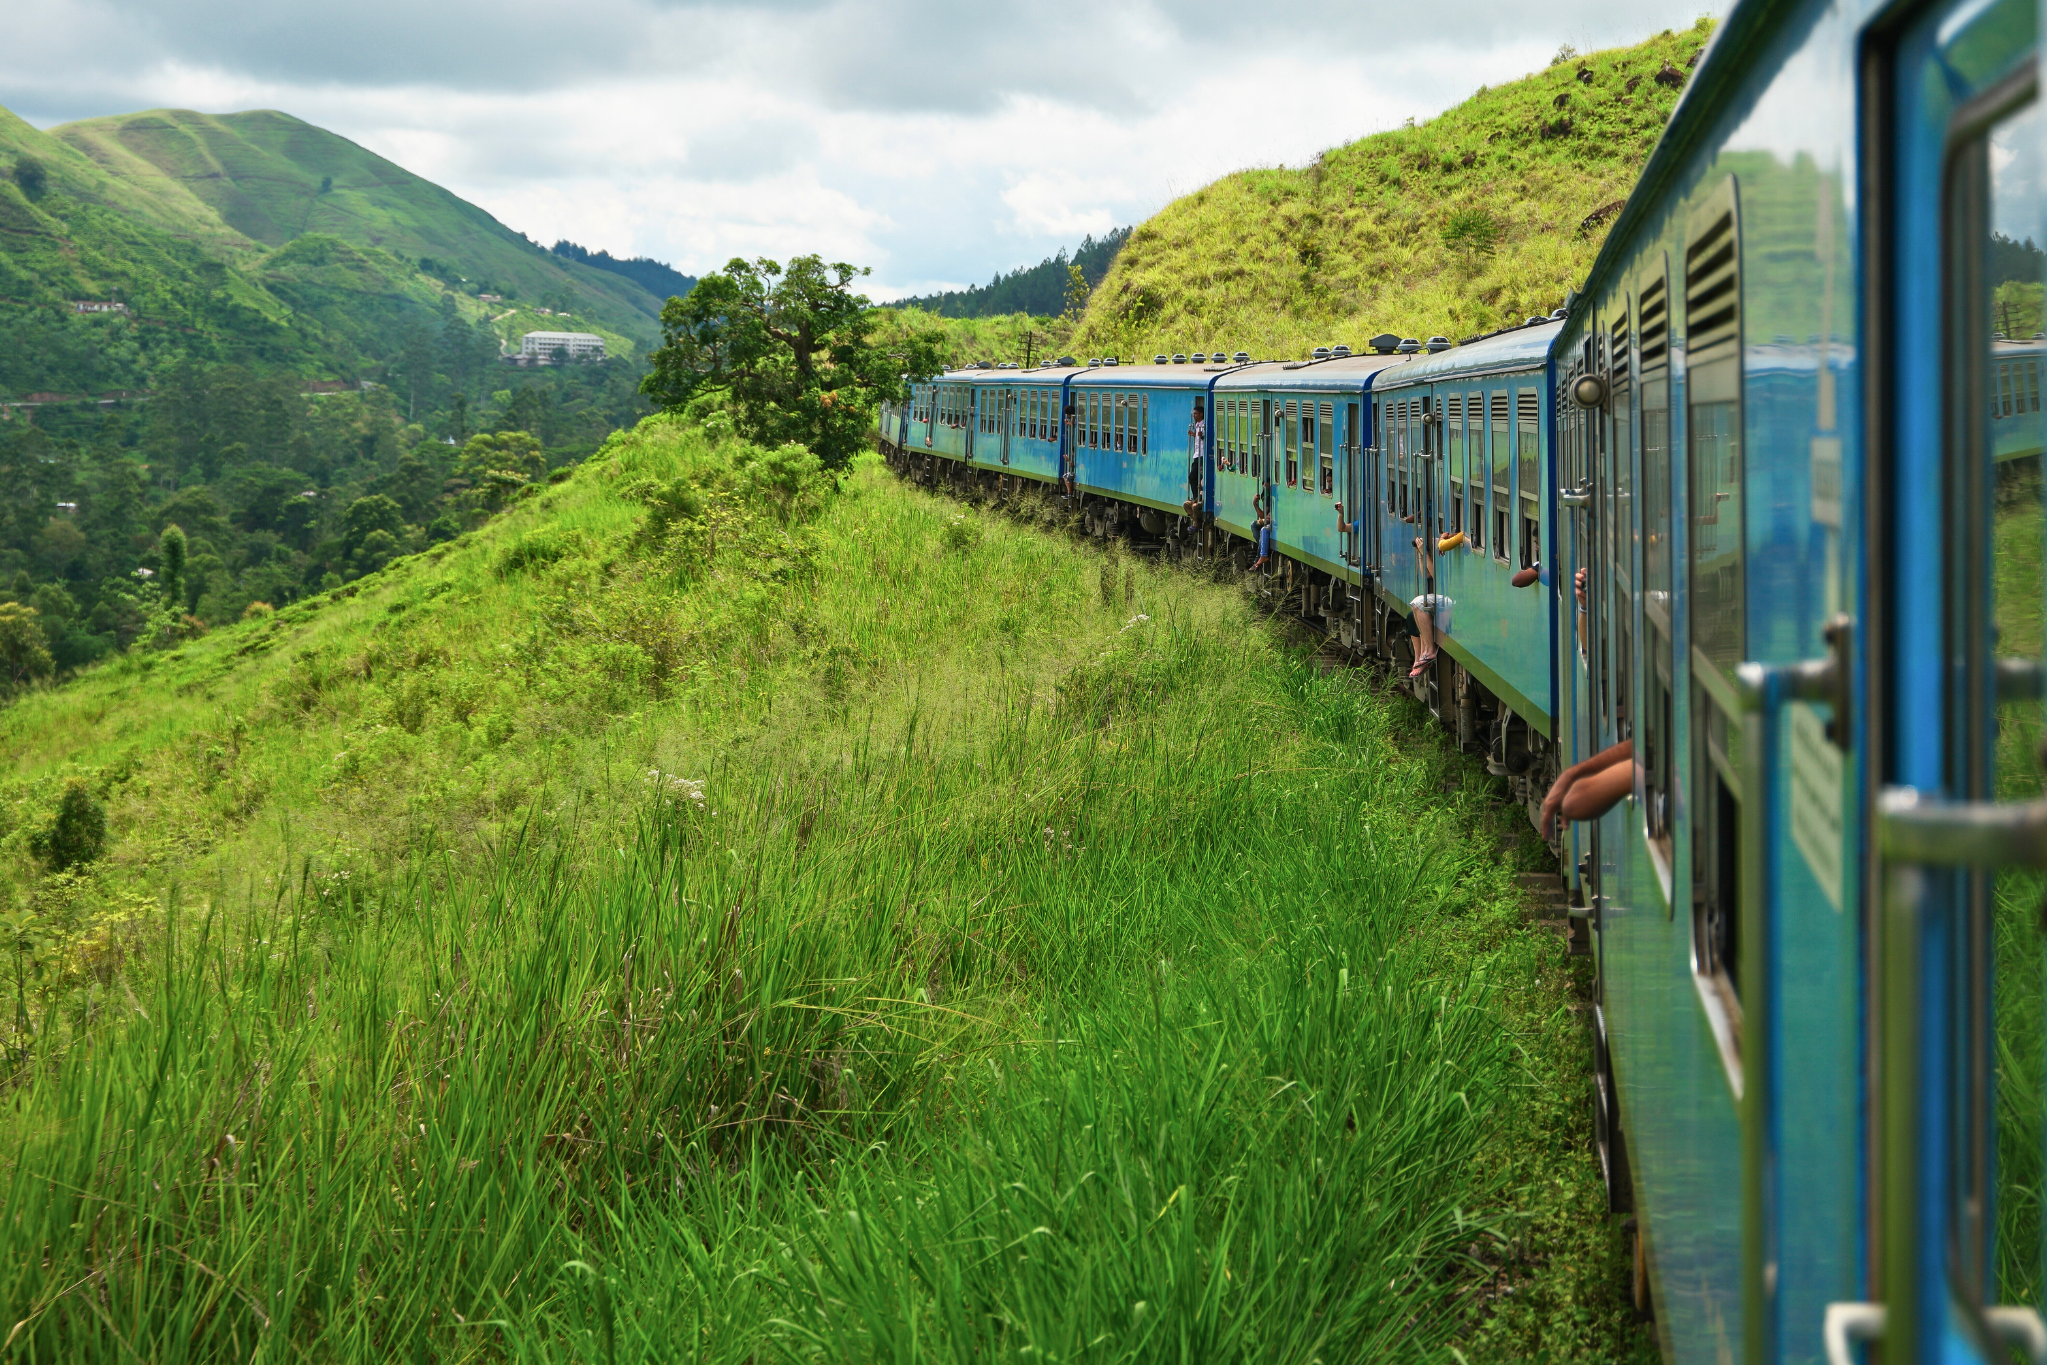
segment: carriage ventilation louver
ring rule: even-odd
[[[1667,358],[1669,337],[1665,280],[1660,276],[1642,288],[1638,304],[1639,317],[1641,365],[1647,371],[1664,364]]]
[[[1686,250],[1686,346],[1689,362],[1736,342],[1739,330],[1739,297],[1734,216],[1732,208],[1718,216]]]

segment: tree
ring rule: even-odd
[[[864,443],[873,412],[879,401],[906,397],[908,380],[936,373],[942,365],[938,333],[899,333],[898,345],[875,344],[876,310],[849,286],[868,270],[811,256],[796,257],[786,267],[765,258],[750,263],[735,257],[721,272],[702,278],[686,297],[669,299],[662,312],[664,343],[654,354],[641,391],[671,413],[704,392],[729,394],[740,433],[769,448],[794,441],[812,450],[827,469],[843,468]]]
[[[22,193],[32,201],[41,199],[47,188],[47,170],[38,159],[26,153],[17,154],[13,176]]]
[[[392,545],[396,545],[405,528],[403,513],[398,503],[384,494],[373,494],[353,501],[344,514],[343,544],[345,553],[352,555],[375,533],[382,532],[388,536]]]
[[[73,777],[67,782],[65,791],[49,824],[30,836],[31,851],[54,871],[97,860],[104,854],[107,837],[106,809],[93,797],[83,780]]]
[[[1442,241],[1446,248],[1461,253],[1469,264],[1494,253],[1502,235],[1501,225],[1485,210],[1473,208],[1455,211],[1448,219],[1442,232]]]
[[[48,676],[53,670],[53,661],[35,609],[15,603],[0,604],[0,678],[10,686],[20,686],[40,677]]]
[[[174,524],[164,527],[159,540],[160,588],[165,601],[176,604],[182,601],[183,579],[187,557],[187,539],[181,527]]]

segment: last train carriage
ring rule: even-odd
[[[1234,352],[952,371],[883,411],[877,436],[899,469],[935,483],[1052,500],[1089,531],[1177,557],[1229,559],[1339,647],[1389,661],[1463,744],[1535,809],[1558,772],[1603,754],[1622,797],[1552,836],[1573,905],[1573,951],[1592,957],[1593,1146],[1633,1240],[1638,1296],[1672,1361],[1968,1363],[2043,1359],[2048,1070],[2044,761],[2048,761],[2048,503],[2044,503],[2043,256],[2048,229],[2039,0],[1744,4],[1722,25],[1587,278],[1556,314],[1457,344],[1384,336],[1285,362]],[[1430,602],[1435,659],[1421,662],[1417,600]]]

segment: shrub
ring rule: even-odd
[[[98,860],[105,851],[107,833],[105,808],[94,798],[84,781],[75,778],[68,781],[58,807],[49,824],[31,835],[31,852],[54,872]]]
[[[941,544],[947,551],[965,553],[975,548],[981,539],[980,526],[962,514],[956,514],[948,520],[941,532]]]
[[[35,608],[12,603],[0,603],[0,685],[20,685],[50,674],[53,668],[53,660]]]
[[[263,619],[274,615],[274,607],[266,602],[258,600],[249,602],[242,612],[242,619],[246,621]]]

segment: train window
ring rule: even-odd
[[[1474,392],[1467,395],[1466,441],[1471,509],[1468,526],[1471,548],[1478,552],[1484,552],[1490,539],[1489,528],[1491,519],[1486,434],[1487,425],[1486,398],[1484,392]]]
[[[1688,225],[1684,263],[1687,364],[1688,579],[1691,697],[1693,886],[1695,971],[1716,991],[1733,1033],[1740,1023],[1739,918],[1740,725],[1729,684],[1745,648],[1743,597],[1744,545],[1743,453],[1741,443],[1740,262],[1735,181],[1731,177],[1695,211]]]
[[[1638,286],[1635,332],[1640,391],[1640,419],[1636,436],[1641,458],[1642,616],[1645,666],[1642,741],[1645,790],[1645,823],[1649,840],[1668,878],[1672,865],[1674,670],[1671,594],[1671,488],[1668,350],[1669,336],[1666,282],[1661,266]]]
[[[1137,400],[1137,426],[1138,450],[1141,455],[1149,453],[1149,394],[1139,394]]]
[[[1939,706],[1949,731],[1948,793],[1965,800],[2020,806],[2042,801],[2048,716],[2039,682],[2012,688],[2004,679],[2039,674],[2048,658],[2042,591],[2048,568],[2048,495],[2043,472],[2044,426],[2037,407],[2036,359],[2013,354],[2024,345],[1999,337],[2040,331],[2040,276],[2005,265],[2012,241],[2048,239],[2048,198],[2043,189],[2044,106],[2036,98],[1958,145],[1946,179],[1947,291],[1950,392],[1945,433],[1948,542],[1940,558],[1952,601],[1943,633],[1948,693]],[[2043,1164],[2048,1115],[2042,982],[2044,957],[2043,874],[2039,861],[1994,872],[1973,872],[1953,883],[1968,905],[1950,939],[1954,998],[1951,1052],[1941,1071],[1952,1088],[1950,1273],[1961,1298],[1969,1302],[2044,1307]]]
[[[1447,426],[1447,476],[1446,493],[1448,518],[1447,528],[1452,534],[1463,530],[1465,489],[1464,412],[1464,396],[1455,393],[1448,398],[1445,418]]]
[[[1291,400],[1285,403],[1283,418],[1283,437],[1285,452],[1285,481],[1289,487],[1297,486],[1299,457],[1298,438],[1299,403]]]
[[[1320,459],[1320,492],[1327,497],[1334,494],[1334,450],[1335,420],[1333,403],[1323,401],[1320,405],[1320,417],[1318,429],[1318,451]]]
[[[1610,593],[1607,613],[1614,652],[1617,738],[1633,736],[1636,705],[1633,693],[1635,624],[1634,605],[1635,470],[1630,417],[1630,336],[1626,311],[1614,323],[1607,345],[1610,388],[1606,409],[1608,425],[1606,448],[1611,471],[1607,544],[1610,558]]]
[[[1134,415],[1132,401],[1128,395],[1116,395],[1113,400],[1113,449],[1120,453],[1135,453],[1135,441],[1131,439]]]
[[[1520,504],[1520,567],[1533,567],[1541,562],[1540,440],[1540,393],[1532,388],[1517,391],[1517,486]]]
[[[1494,557],[1504,563],[1510,560],[1514,546],[1511,506],[1513,464],[1510,413],[1510,395],[1504,391],[1493,391],[1488,397],[1490,468],[1490,483],[1492,495],[1492,533]]]

